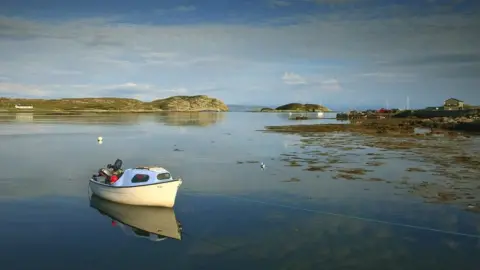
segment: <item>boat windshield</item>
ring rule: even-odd
[[[133,183],[138,183],[147,182],[149,179],[149,175],[145,174],[138,174],[134,175],[134,176],[131,181]]]
[[[157,179],[159,180],[163,180],[170,179],[171,177],[170,173],[160,173],[157,175]]]

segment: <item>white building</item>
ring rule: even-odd
[[[23,106],[25,105],[15,105],[15,108],[18,109],[33,109],[33,106],[29,105]]]

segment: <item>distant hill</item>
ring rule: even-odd
[[[149,105],[153,106],[155,108],[160,109],[166,111],[206,111],[204,110],[213,111],[229,111],[229,107],[220,100],[215,98],[211,98],[205,95],[198,95],[196,96],[175,96],[164,99],[160,99],[152,101]]]
[[[168,98],[155,100],[151,102],[144,102],[136,99],[124,98],[75,98],[53,99],[20,99],[0,98],[0,110],[7,111],[18,111],[31,110],[27,108],[17,109],[15,105],[28,106],[33,106],[33,111],[120,111],[124,112],[145,111],[228,111],[229,109],[221,100],[203,95],[195,96],[173,96]]]
[[[319,111],[326,112],[331,111],[330,109],[324,106],[316,104],[308,104],[294,103],[290,103],[278,107],[274,110],[283,111],[308,111],[321,112]]]

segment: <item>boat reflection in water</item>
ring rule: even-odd
[[[102,214],[112,218],[112,225],[118,226],[128,235],[132,235],[138,237],[146,238],[152,241],[161,241],[169,238],[179,240],[181,240],[181,234],[182,228],[181,224],[177,220],[173,208],[169,208],[145,206],[139,206],[120,204],[103,199],[95,195],[93,195],[90,200],[90,206],[96,209]]]

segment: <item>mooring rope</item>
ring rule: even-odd
[[[181,194],[187,195],[191,195],[206,194],[220,197],[224,197],[232,199],[236,199],[250,202],[255,203],[284,208],[294,210],[308,212],[316,214],[333,216],[375,223],[394,226],[427,231],[458,236],[480,239],[480,235],[450,231],[428,227],[407,224],[405,223],[394,222],[376,219],[372,218],[368,218],[344,214],[324,211],[313,209],[299,207],[277,203],[253,199],[241,196],[234,196],[216,193],[198,192],[182,192]]]

